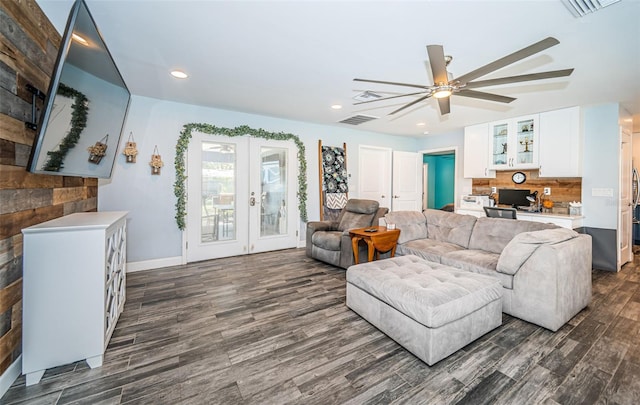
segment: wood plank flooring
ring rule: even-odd
[[[628,265],[619,273],[593,271],[593,303],[555,333],[504,314],[503,325],[430,368],[347,308],[345,304],[345,271],[305,257],[303,248],[284,251],[221,259],[182,266],[128,274],[127,305],[118,323],[101,368],[89,369],[84,361],[48,370],[39,384],[26,388],[24,375],[18,379],[0,401],[5,404],[447,404],[640,404],[640,260]]]

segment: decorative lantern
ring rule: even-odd
[[[161,156],[159,155],[157,145],[156,145],[154,149],[154,153],[152,155],[150,164],[151,168],[151,174],[154,175],[158,175],[160,174],[160,170],[164,165],[164,164],[161,159]]]
[[[124,149],[123,153],[126,157],[126,162],[129,163],[136,163],[136,157],[138,153],[138,151],[136,147],[136,143],[134,141],[132,132],[130,132],[129,138]]]
[[[91,146],[87,149],[90,154],[88,161],[95,164],[99,164],[101,160],[106,154],[108,138],[108,133],[100,141],[96,142],[94,146]]]

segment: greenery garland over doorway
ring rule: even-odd
[[[201,132],[211,135],[221,135],[231,137],[248,135],[269,140],[292,140],[296,145],[298,149],[297,157],[298,161],[298,189],[297,193],[300,218],[303,222],[307,222],[307,212],[306,208],[307,194],[307,188],[306,173],[307,165],[305,155],[305,148],[303,143],[296,135],[281,132],[277,133],[269,132],[262,129],[256,129],[246,126],[239,126],[235,128],[225,128],[203,123],[192,123],[184,125],[176,146],[175,168],[176,174],[176,179],[174,185],[174,193],[177,198],[175,219],[180,230],[184,230],[186,226],[185,220],[186,214],[186,165],[185,158],[193,131]]]

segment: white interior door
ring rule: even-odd
[[[393,184],[392,182],[393,198],[391,208],[392,211],[403,211],[407,210],[414,211],[421,211],[422,203],[422,172],[423,162],[422,154],[410,152],[394,151],[393,154]]]
[[[622,129],[621,134],[620,179],[620,183],[619,187],[620,191],[620,209],[618,229],[619,252],[618,259],[618,269],[627,262],[633,260],[632,245],[632,223],[633,219],[632,210],[632,135]]]
[[[378,201],[381,207],[391,208],[391,192],[392,150],[388,148],[384,148],[360,145],[359,149],[358,182],[358,198],[374,200]]]
[[[291,142],[263,140],[249,137],[231,137],[194,133],[189,146],[187,168],[188,172],[187,227],[187,261],[190,262],[293,247],[297,246],[296,229],[297,216],[295,147]]]

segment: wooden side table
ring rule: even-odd
[[[359,264],[358,244],[362,239],[368,246],[368,261],[370,262],[374,260],[374,252],[377,260],[379,257],[379,253],[391,251],[391,257],[394,257],[398,239],[401,231],[398,229],[389,230],[383,226],[373,226],[369,227],[353,229],[349,231],[352,242],[352,246],[354,257],[354,263]]]

